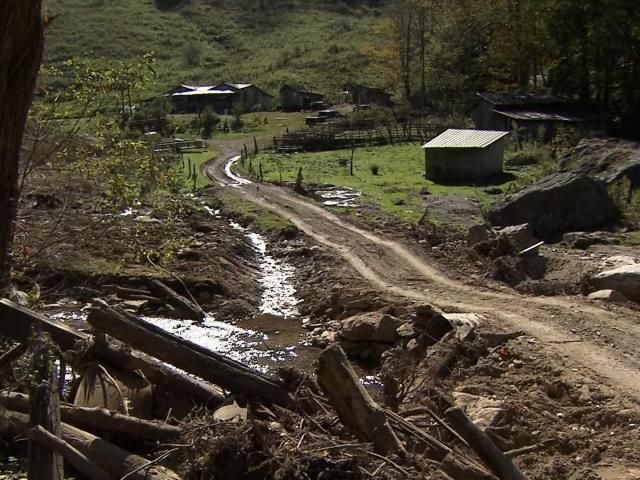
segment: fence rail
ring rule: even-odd
[[[273,137],[273,150],[279,152],[308,151],[323,151],[356,147],[380,145],[409,142],[427,142],[445,131],[447,127],[443,127],[430,124],[397,124],[393,126],[364,129],[341,129],[334,127],[316,128],[306,131],[295,132]]]
[[[182,141],[177,141],[165,142],[153,144],[152,148],[155,153],[178,153],[193,150],[202,150],[206,149],[206,143],[202,140],[192,140],[188,141],[186,140]]]

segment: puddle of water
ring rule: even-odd
[[[234,174],[232,171],[233,166],[238,162],[241,157],[239,156],[235,156],[228,161],[225,165],[225,173],[227,177],[233,180],[236,184],[231,184],[231,186],[238,187],[242,185],[252,184],[253,182],[247,179]]]
[[[295,349],[272,349],[265,343],[269,340],[269,336],[263,333],[217,321],[208,316],[202,323],[175,320],[157,317],[141,317],[145,320],[168,332],[215,352],[245,364],[263,372],[267,372],[273,367],[281,363],[296,357]]]
[[[350,188],[340,187],[327,187],[323,188],[314,189],[313,193],[322,199],[321,205],[339,207],[357,207],[359,198],[361,196],[361,192]]]

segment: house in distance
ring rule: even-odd
[[[312,104],[324,101],[325,96],[322,94],[309,91],[299,86],[284,85],[280,90],[280,108],[284,111],[293,111],[308,110],[312,108]]]
[[[583,135],[598,125],[598,117],[586,108],[564,97],[549,95],[517,94],[509,93],[478,93],[476,103],[471,112],[475,127],[484,130],[501,130],[515,132],[520,137],[525,137],[543,142],[551,141],[559,127],[566,126],[577,128]]]
[[[368,105],[375,105],[387,107],[392,107],[394,103],[391,98],[392,94],[387,92],[380,88],[366,86],[355,84],[348,84],[344,86],[345,93],[349,96],[352,103],[357,106]]]
[[[425,153],[425,177],[433,181],[472,182],[484,180],[503,173],[503,163],[506,139],[510,132],[504,131],[476,130],[467,130],[449,129],[423,146]]]
[[[229,113],[237,106],[241,107],[243,112],[258,111],[271,111],[273,107],[273,96],[253,84],[221,82],[210,85],[182,85],[164,94],[170,101],[175,112],[182,113],[193,113],[202,112],[205,108],[210,107],[217,113],[222,114]]]

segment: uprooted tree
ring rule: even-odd
[[[17,186],[20,150],[27,117],[42,56],[44,38],[43,33],[44,21],[42,9],[42,0],[27,2],[20,0],[0,0],[0,83],[0,290],[9,284],[10,257],[17,206]]]

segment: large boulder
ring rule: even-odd
[[[529,186],[519,192],[496,203],[489,212],[489,219],[492,224],[503,227],[526,223],[531,223],[535,237],[545,240],[554,240],[567,231],[589,231],[615,220],[618,215],[618,210],[609,196],[604,182],[582,175],[567,173],[561,173],[546,177],[540,181]]]
[[[591,281],[592,286],[597,290],[614,290],[620,293],[629,299],[636,301],[640,301],[640,264],[634,264],[620,267],[597,274]]]
[[[370,312],[353,316],[344,320],[341,325],[340,334],[342,338],[352,342],[372,342],[393,344],[398,338],[397,329],[401,326],[403,322],[397,318],[381,312]]]

